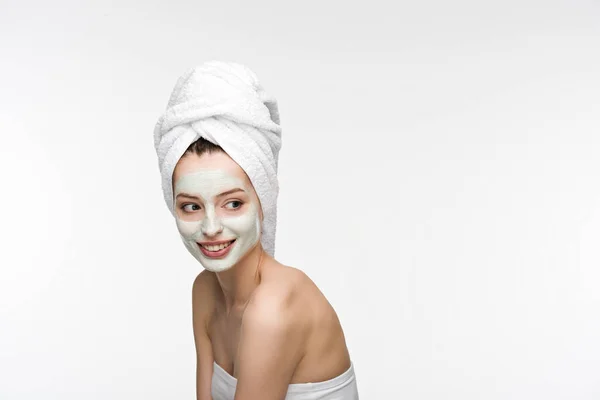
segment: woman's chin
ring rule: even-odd
[[[209,266],[202,264],[202,265],[206,270],[217,273],[218,272],[223,272],[231,269],[233,266],[218,267],[216,268],[213,266]]]

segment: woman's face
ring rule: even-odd
[[[260,241],[262,214],[259,200],[252,185],[245,172],[226,154],[222,152],[206,153],[199,157],[195,154],[188,154],[180,159],[173,174],[174,200],[177,227],[184,243],[189,252],[208,270],[218,272],[231,268]],[[218,242],[223,244],[210,245],[210,242]]]

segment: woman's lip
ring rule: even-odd
[[[225,248],[218,251],[213,252],[206,249],[198,243],[198,246],[200,250],[206,257],[211,258],[222,258],[226,256],[230,251],[231,249],[235,244],[236,240],[234,239],[232,243],[228,246]],[[225,243],[227,242],[223,242],[221,243]]]
[[[212,241],[196,242],[202,245],[210,245],[208,246],[215,245],[219,245],[221,244],[230,242],[236,239],[228,239],[230,240]]]

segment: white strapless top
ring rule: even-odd
[[[359,400],[355,374],[352,362],[350,368],[340,375],[329,380],[320,382],[310,383],[297,383],[289,385],[285,400]],[[211,391],[213,400],[233,400],[235,393],[237,383],[237,379],[233,377],[214,361],[214,364]]]

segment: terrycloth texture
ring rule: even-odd
[[[277,175],[278,157],[281,146],[281,130],[277,102],[263,90],[254,72],[240,64],[230,62],[210,61],[192,69],[179,78],[171,95],[166,111],[157,122],[154,132],[154,141],[162,177],[162,186],[165,200],[170,211],[175,217],[172,177],[175,166],[189,145],[201,137],[220,146],[247,174],[260,200],[264,217],[262,240],[263,249],[274,257],[277,216],[277,200],[279,189]]]
[[[298,383],[289,385],[285,400],[359,400],[357,384],[353,362],[347,371],[327,381],[308,383]],[[237,385],[237,379],[232,376],[215,362],[213,362],[213,374],[211,384],[211,395],[214,400],[234,400]]]

